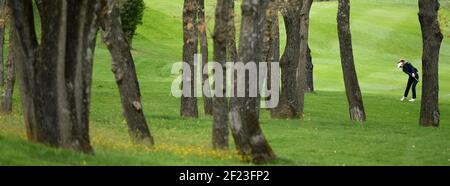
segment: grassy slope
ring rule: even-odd
[[[363,126],[350,123],[347,114],[347,105],[343,88],[335,19],[337,3],[314,3],[311,16],[311,45],[315,67],[315,81],[318,93],[306,96],[306,116],[304,120],[271,120],[265,111],[262,114],[261,123],[267,138],[280,159],[276,164],[315,165],[450,165],[450,87],[448,83],[450,79],[450,43],[448,39],[444,40],[441,51],[440,70],[440,93],[442,125],[439,129],[418,127],[419,103],[402,103],[398,102],[403,90],[406,76],[394,68],[396,60],[401,57],[411,60],[416,66],[420,67],[421,46],[420,31],[418,22],[416,1],[398,1],[352,0],[352,30],[357,68],[369,121]],[[140,81],[146,115],[157,145],[154,149],[145,149],[131,145],[128,140],[126,124],[121,116],[121,109],[118,94],[110,68],[108,52],[101,44],[96,51],[91,116],[91,137],[97,156],[88,156],[73,152],[51,148],[26,142],[18,97],[15,97],[15,113],[11,116],[0,116],[0,165],[151,165],[243,165],[232,152],[218,152],[210,150],[210,134],[211,118],[203,116],[197,120],[184,120],[179,118],[179,100],[170,96],[170,85],[174,77],[170,75],[171,63],[181,60],[181,28],[180,15],[182,0],[147,0],[147,8],[144,20],[144,25],[140,26],[134,42],[134,55]],[[214,1],[206,0],[210,32],[213,26]],[[449,16],[448,1],[443,1],[443,7],[448,7],[442,14]],[[445,35],[450,35],[448,28]]]

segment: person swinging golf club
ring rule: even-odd
[[[408,100],[411,102],[417,101],[416,100],[416,86],[419,82],[419,77],[418,70],[410,63],[403,59],[401,59],[398,63],[398,68],[402,68],[403,72],[405,73],[409,76],[406,88],[404,94],[404,96],[399,100],[402,101],[403,101],[407,99],[410,90],[412,87],[412,99]]]

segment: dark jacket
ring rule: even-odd
[[[413,65],[408,62],[406,62],[403,67],[403,72],[409,75],[409,77],[412,77],[413,72],[414,73],[416,78],[417,76],[418,78],[418,71]]]

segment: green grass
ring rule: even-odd
[[[373,0],[352,0],[351,18],[354,49],[359,81],[362,89],[368,120],[363,126],[349,121],[347,104],[343,86],[336,29],[336,2],[314,3],[311,15],[310,43],[315,67],[315,84],[318,92],[306,95],[305,116],[304,120],[271,120],[266,111],[262,111],[261,120],[263,130],[279,160],[273,165],[450,165],[450,74],[450,55],[449,28],[443,28],[446,36],[442,45],[440,60],[440,94],[441,128],[423,128],[418,126],[420,103],[399,103],[407,79],[402,72],[395,68],[397,60],[402,57],[408,59],[420,69],[421,49],[421,35],[417,15],[416,0],[377,1]],[[0,117],[0,165],[249,165],[241,162],[234,151],[224,152],[212,151],[210,143],[212,118],[201,113],[201,117],[196,120],[179,118],[180,101],[170,95],[170,86],[174,76],[169,74],[172,63],[180,61],[182,43],[181,16],[182,0],[147,0],[144,24],[140,26],[134,42],[134,56],[142,92],[144,111],[157,145],[152,149],[132,145],[129,141],[126,124],[121,114],[121,107],[118,92],[110,66],[109,53],[103,45],[99,44],[95,58],[92,102],[91,107],[91,139],[96,152],[95,156],[85,155],[75,152],[52,148],[27,142],[17,91],[14,100],[14,114]],[[213,27],[214,1],[206,0],[206,7],[209,32]],[[450,18],[450,2],[441,0],[442,9],[441,14]],[[239,5],[235,8],[239,16]],[[282,34],[282,44],[286,35]],[[212,39],[209,44],[212,50]]]

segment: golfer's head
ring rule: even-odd
[[[403,67],[406,62],[406,60],[404,59],[400,59],[397,66],[399,68],[403,68]]]

